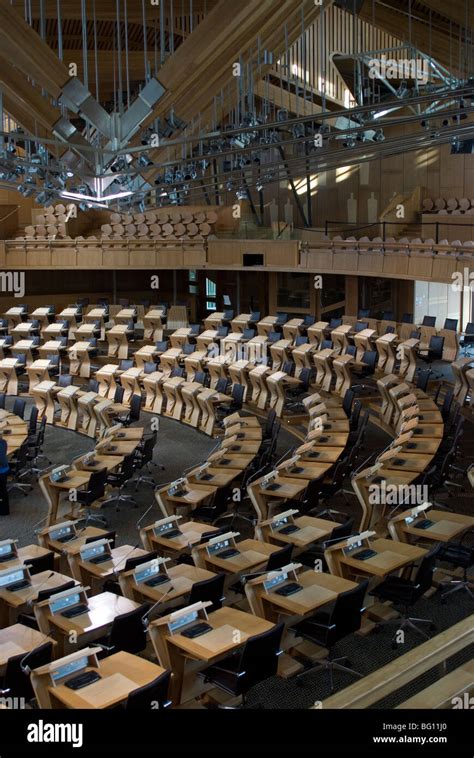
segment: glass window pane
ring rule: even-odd
[[[289,272],[278,272],[277,297],[277,304],[279,308],[287,308],[291,311],[294,308],[310,308],[310,283],[311,279],[308,274],[304,274]]]

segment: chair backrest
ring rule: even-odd
[[[141,564],[155,559],[159,556],[157,551],[153,551],[140,556],[136,556],[126,559],[123,569],[124,572],[132,570]]]
[[[276,551],[269,556],[265,569],[267,571],[273,571],[288,565],[291,563],[291,560],[293,548],[293,544],[289,544]]]
[[[248,340],[254,338],[256,334],[256,329],[246,328],[243,331],[243,338]]]
[[[99,385],[98,380],[94,379],[89,379],[88,387],[88,391],[98,393],[99,387]]]
[[[141,396],[137,394],[133,394],[130,405],[130,420],[134,421],[138,421],[140,418],[141,406],[142,400]]]
[[[44,571],[54,571],[55,567],[55,554],[53,551],[49,551],[49,552],[43,555],[36,558],[28,559],[27,563],[29,567],[30,574],[33,575],[40,573]]]
[[[402,317],[402,323],[413,323],[413,313],[404,313]]]
[[[395,327],[391,326],[387,326],[386,331],[385,329],[385,334],[391,334],[395,333]]]
[[[329,324],[329,329],[331,330],[336,328],[342,325],[342,318],[331,318]]]
[[[26,405],[26,401],[24,399],[16,397],[14,402],[13,409],[13,413],[23,419]]]
[[[226,394],[228,383],[228,379],[224,377],[222,377],[218,379],[215,389],[217,393]]]
[[[52,367],[56,367],[59,366],[59,362],[60,358],[59,355],[53,354],[49,354],[48,353],[47,358],[52,366]]]
[[[309,389],[309,385],[311,380],[312,374],[312,369],[308,367],[304,367],[300,372],[299,377],[298,377],[301,383],[299,387],[300,392],[307,392]]]
[[[143,444],[141,461],[140,464],[141,466],[145,465],[153,460],[153,454],[157,439],[156,432],[154,435],[147,438]]]
[[[123,475],[124,479],[127,480],[133,476],[135,464],[135,454],[131,453],[123,458],[123,460],[120,471],[121,475]]]
[[[368,328],[368,322],[360,322],[360,321],[355,324],[355,332],[357,333],[362,331]]]
[[[91,536],[86,538],[85,543],[88,544],[93,542],[99,540],[105,539],[109,541],[111,549],[115,548],[116,533],[115,529],[114,531],[103,532],[97,535]]]
[[[188,343],[184,345],[182,349],[184,354],[186,355],[190,355],[196,351],[196,345],[194,344]]]
[[[72,375],[68,374],[63,374],[58,377],[58,386],[64,388],[72,385],[73,381],[73,379]]]
[[[101,470],[93,472],[90,477],[89,482],[87,486],[87,490],[91,492],[93,497],[95,501],[104,495],[107,477],[108,474],[107,469],[101,469]]]
[[[226,326],[219,326],[216,331],[217,333],[217,337],[222,337],[224,338],[228,336],[229,328]]]
[[[269,630],[258,635],[253,636],[248,639],[242,652],[238,668],[239,680],[239,693],[247,692],[252,687],[258,683],[276,675],[278,667],[278,657],[281,652],[280,647],[281,640],[285,624],[281,623],[274,626]]]
[[[458,321],[458,319],[445,318],[444,328],[446,330],[457,331]]]
[[[332,349],[333,345],[332,341],[330,340],[324,339],[326,340],[322,340],[320,347],[321,350],[328,349]]]
[[[34,695],[28,671],[38,668],[51,662],[53,647],[53,642],[46,642],[27,654],[23,653],[9,658],[6,668],[3,686],[9,690],[9,697],[23,697],[27,701],[32,699]]]
[[[194,324],[190,324],[190,328],[191,332],[190,331],[191,336],[195,336],[199,335],[200,331],[200,324],[198,323]]]
[[[0,409],[5,409],[6,393],[2,393],[4,392],[0,393]]]
[[[125,710],[151,711],[153,709],[162,709],[168,707],[171,703],[168,696],[171,678],[171,671],[166,671],[150,683],[134,690],[129,693],[125,706]]]
[[[225,309],[223,313],[223,317],[225,321],[231,321],[234,317],[234,310],[232,309]]]
[[[465,330],[464,330],[466,334],[473,335],[474,335],[474,322],[468,322],[466,325]]]
[[[75,586],[76,582],[72,580],[59,586],[52,588],[40,590],[37,595],[36,602],[38,603],[51,597],[55,594],[71,589]]]
[[[338,641],[360,629],[364,607],[364,600],[368,587],[368,582],[366,579],[355,588],[339,594],[333,607],[330,617],[329,623],[332,627],[328,635],[327,646],[331,647]]]
[[[292,361],[285,361],[282,367],[282,371],[288,375],[293,376],[295,371],[295,363]]]
[[[276,323],[280,325],[285,324],[288,320],[288,314],[283,312],[277,312],[277,315],[276,313],[277,318]]]
[[[441,336],[437,335],[433,335],[430,339],[429,347],[429,351],[432,358],[436,358],[441,359],[443,354],[444,344],[445,338]]]
[[[17,474],[24,470],[27,466],[28,462],[27,455],[28,457],[28,445],[26,441],[25,443],[21,445],[15,453],[14,464]]]
[[[141,652],[145,649],[147,640],[147,631],[141,619],[151,607],[149,603],[145,603],[139,607],[127,613],[119,615],[114,619],[110,635],[110,643],[117,651],[123,651],[135,654]]]
[[[306,336],[302,335],[297,335],[295,339],[295,346],[298,346],[309,343],[308,342],[308,338]]]
[[[184,377],[184,369],[180,367],[177,367],[173,368],[170,374],[171,378],[175,377],[179,377],[180,378]]]
[[[167,340],[163,340],[161,341],[157,341],[155,344],[157,351],[162,352],[166,352],[168,348],[168,342]]]
[[[119,364],[119,370],[122,371],[126,371],[132,368],[134,364],[133,360],[127,359],[122,359]]]
[[[331,533],[330,537],[328,539],[333,545],[335,541],[340,541],[351,535],[353,530],[354,522],[354,518],[350,517],[343,523],[336,526]]]
[[[367,368],[365,368],[365,371],[372,373],[374,372],[378,356],[378,352],[374,350],[364,351],[362,362],[367,365]]]
[[[261,319],[261,312],[259,311],[252,311],[250,315],[250,320],[249,318],[250,323],[258,323]]]
[[[206,380],[206,375],[204,371],[198,371],[200,372],[196,372],[194,378],[194,382],[197,383],[204,385]]]
[[[243,385],[238,384],[234,384],[232,390],[232,398],[236,404],[242,406],[245,389]]]
[[[435,547],[426,554],[425,554],[420,563],[414,580],[416,596],[418,598],[425,594],[431,587],[433,582],[433,575],[435,568],[437,558],[441,547],[441,543],[438,543]]]
[[[28,436],[35,435],[37,430],[38,410],[36,406],[32,406],[28,423]]]
[[[281,338],[281,334],[278,332],[274,331],[270,331],[268,334],[268,339],[270,343],[278,342]]]
[[[350,355],[353,357],[356,357],[357,349],[355,345],[348,345],[345,350],[345,354]]]
[[[117,385],[114,394],[114,403],[121,404],[123,403],[124,392],[124,388],[120,386]]]
[[[207,609],[211,612],[221,608],[224,598],[224,590],[225,574],[218,574],[210,579],[194,583],[189,596],[188,605],[198,602],[212,601],[212,605]]]
[[[303,327],[308,327],[315,323],[316,319],[313,315],[309,314],[310,315],[305,315],[303,319]]]
[[[352,408],[355,397],[355,392],[350,388],[346,390],[343,400],[342,407],[347,417],[350,418],[352,412]]]
[[[436,323],[436,317],[434,316],[427,316],[425,315],[423,319],[422,325],[424,326],[431,327],[435,327]]]
[[[144,372],[145,374],[149,374],[154,373],[157,369],[157,365],[153,362],[145,362],[144,365]]]
[[[393,311],[384,311],[382,315],[382,320],[385,321],[395,321],[395,316]]]
[[[359,309],[358,313],[358,317],[359,319],[368,318],[370,317],[370,309]]]
[[[356,401],[354,405],[353,411],[350,418],[350,424],[351,430],[355,430],[358,428],[362,405],[360,401]]]

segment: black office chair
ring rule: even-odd
[[[187,605],[191,605],[198,602],[204,602],[209,601],[213,604],[206,609],[208,613],[222,608],[223,601],[225,600],[224,591],[225,574],[218,574],[212,578],[194,583],[191,589]]]
[[[28,559],[27,564],[29,569],[30,575],[34,575],[46,571],[54,571],[55,567],[55,554],[53,551],[49,551],[43,555],[36,558],[32,558]]]
[[[402,317],[401,323],[413,323],[413,313],[404,313]]]
[[[143,365],[144,374],[149,374],[153,373],[157,371],[157,364],[151,361],[146,361]]]
[[[445,318],[444,328],[446,330],[453,331],[457,332],[458,323],[458,319]]]
[[[382,320],[385,321],[395,321],[395,315],[393,311],[384,311],[382,314]]]
[[[329,327],[328,328],[330,331],[337,328],[342,325],[342,318],[331,318],[329,323]]]
[[[457,569],[460,568],[464,571],[462,578],[454,578],[442,584],[442,588],[451,587],[442,593],[442,601],[445,602],[447,597],[452,594],[462,590],[466,592],[473,601],[474,594],[471,588],[473,585],[473,579],[468,577],[468,572],[474,565],[474,545],[464,545],[463,543],[468,534],[472,534],[472,532],[468,532],[463,535],[459,541],[453,541],[443,544],[440,549],[438,557],[440,561],[448,563]]]
[[[188,356],[193,354],[196,350],[196,344],[187,343],[183,345],[182,351],[183,355]]]
[[[3,410],[5,409],[6,395],[6,393],[2,393],[4,392],[0,393],[0,409]]]
[[[158,353],[163,353],[167,351],[169,346],[168,342],[167,340],[163,340],[161,341],[157,341],[155,344],[157,354]]]
[[[190,327],[190,335],[191,337],[195,337],[199,335],[200,333],[201,327],[199,323],[195,323],[197,324],[190,324],[189,329]]]
[[[285,624],[280,623],[263,633],[248,638],[242,651],[229,656],[199,673],[206,683],[211,683],[233,696],[241,696],[243,706],[246,702],[246,695],[251,688],[277,674],[278,666],[278,658],[281,653],[280,644]]]
[[[406,579],[398,576],[390,575],[371,591],[369,595],[377,597],[381,602],[389,601],[403,609],[400,617],[381,622],[376,625],[375,629],[391,624],[396,624],[396,631],[392,638],[392,648],[397,649],[396,638],[399,632],[407,628],[411,629],[429,640],[429,635],[418,626],[421,624],[429,626],[430,631],[436,631],[436,626],[432,620],[409,617],[409,611],[432,586],[433,576],[441,545],[437,544],[434,548],[424,555],[416,572],[414,579]]]
[[[24,419],[24,415],[26,406],[26,402],[23,398],[16,397],[13,406],[13,414],[17,415],[18,416],[22,419]]]
[[[256,335],[256,330],[254,329],[249,328],[245,328],[242,333],[243,335],[243,339],[247,341],[253,339]]]
[[[288,313],[281,312],[277,312],[276,317],[276,321],[275,323],[279,325],[284,325],[288,320]]]
[[[139,473],[135,486],[135,490],[136,492],[142,483],[155,487],[156,483],[152,476],[141,473],[146,469],[150,475],[150,466],[157,466],[153,460],[154,451],[157,441],[157,431],[152,436],[148,437],[141,448],[137,453],[135,457],[135,465],[134,467]],[[163,466],[159,467],[164,470]]]
[[[410,339],[420,340],[421,336],[421,332],[420,331],[415,329],[416,330],[411,331],[410,335]]]
[[[281,338],[281,333],[276,331],[270,331],[268,334],[268,340],[271,344],[272,343],[278,342]]]
[[[94,513],[91,506],[105,496],[105,489],[108,474],[107,469],[92,472],[88,484],[88,489],[78,489],[76,493],[78,503],[85,507],[87,514],[85,520],[85,526],[87,526],[92,522],[97,522],[104,526],[107,525],[106,519]]]
[[[433,335],[430,339],[428,350],[419,350],[419,358],[428,365],[429,374],[440,378],[442,374],[433,370],[432,365],[434,361],[441,361],[443,357],[444,343],[444,337],[437,335]]]
[[[395,327],[391,326],[387,326],[385,330],[384,334],[394,334],[395,332]]]
[[[295,369],[296,367],[294,362],[289,360],[288,360],[284,362],[281,370],[285,373],[290,376],[294,376]]]
[[[158,558],[158,551],[152,551],[144,555],[132,557],[127,559],[123,567],[124,572],[130,571],[142,564]]]
[[[129,412],[126,415],[117,417],[117,422],[122,424],[123,426],[128,427],[133,423],[140,421],[141,411],[142,399],[140,395],[134,394],[131,399]]]
[[[205,372],[203,371],[199,371],[195,373],[194,379],[193,381],[202,385],[205,386],[207,381],[207,376]]]
[[[298,555],[298,561],[311,568],[315,568],[318,561],[317,569],[321,571],[328,571],[328,568],[324,553],[329,546],[346,539],[353,534],[354,522],[354,517],[347,517],[344,522],[336,525],[328,537],[322,542],[317,543]],[[322,518],[326,518],[335,511],[322,510],[324,511],[315,514],[315,516]]]
[[[359,320],[367,318],[370,318],[370,309],[366,309],[362,308],[358,310],[358,318]]]
[[[359,332],[363,331],[368,328],[368,322],[363,322],[357,321],[354,328],[355,333],[359,333]]]
[[[99,653],[99,659],[121,651],[136,654],[143,652],[146,648],[147,638],[146,624],[144,624],[144,618],[151,607],[150,603],[145,603],[133,610],[115,617],[109,635],[98,640],[94,643],[103,647],[103,652]]]
[[[245,389],[243,385],[238,384],[234,384],[231,392],[232,402],[229,404],[218,405],[216,409],[216,414],[219,419],[222,419],[242,409]]]
[[[23,698],[28,702],[34,698],[34,692],[30,680],[29,672],[51,662],[52,658],[53,646],[53,642],[46,642],[27,653],[21,653],[8,659],[5,673],[0,691],[0,697]]]
[[[229,330],[230,329],[226,326],[219,326],[216,331],[217,333],[215,339],[218,340],[222,339],[228,336]]]
[[[334,646],[341,640],[358,631],[361,627],[362,617],[365,610],[364,601],[368,586],[368,581],[363,581],[356,588],[340,593],[332,606],[326,610],[322,610],[297,624],[293,629],[297,635],[329,650],[328,658],[318,662],[312,667],[298,675],[296,680],[299,685],[303,685],[303,680],[308,674],[312,674],[321,669],[329,671],[330,691],[334,690],[333,674],[335,670],[361,678],[362,674],[344,665],[340,661],[347,661],[346,657],[338,658],[334,657]]]
[[[271,438],[274,426],[277,420],[277,415],[275,409],[270,409],[267,414],[267,416],[264,429],[263,430],[262,440],[268,440]]]
[[[135,470],[135,454],[133,453],[124,457],[121,465],[119,471],[115,472],[111,472],[107,474],[106,483],[111,487],[118,490],[117,494],[113,495],[102,503],[105,505],[111,502],[116,502],[116,509],[118,512],[120,503],[126,502],[133,503],[136,508],[136,501],[134,497],[124,494],[124,489],[133,477]]]
[[[222,378],[219,378],[216,384],[215,391],[218,393],[223,394],[227,394],[227,392],[229,384],[229,380],[224,377],[220,377]]]
[[[125,711],[147,711],[168,708],[172,703],[168,696],[171,678],[171,671],[166,671],[150,683],[144,686],[131,691],[124,706]]]
[[[21,491],[26,498],[29,490],[33,489],[33,485],[21,481],[23,477],[30,475],[31,471],[28,458],[29,449],[28,446],[28,441],[26,440],[15,453],[10,462],[10,474],[12,478],[12,482],[7,485],[8,492],[15,490]]]
[[[252,311],[250,315],[249,323],[256,324],[261,320],[261,312],[259,311]]]
[[[333,343],[331,340],[325,339],[321,341],[319,348],[319,350],[332,349],[333,347]]]
[[[70,387],[73,383],[73,379],[72,375],[68,374],[63,374],[58,377],[57,385],[62,388]]]
[[[361,384],[354,383],[351,388],[354,392],[359,393],[367,389],[372,392],[373,388],[373,385],[366,385],[362,382],[364,380],[374,376],[378,358],[378,353],[374,350],[364,351],[362,358],[362,364],[365,364],[359,369],[353,369],[351,374],[359,380],[362,380]]]
[[[97,394],[98,394],[99,390],[99,385],[98,380],[94,379],[89,379],[89,381],[87,391],[89,392],[93,392]]]
[[[312,368],[304,367],[300,372],[298,379],[300,380],[300,384],[291,389],[287,389],[286,396],[287,400],[285,403],[285,409],[288,410],[303,411],[304,407],[302,401],[303,396],[307,395],[309,391],[311,380],[313,376]]]
[[[343,353],[347,355],[351,355],[352,357],[356,358],[357,350],[356,346],[354,345],[348,345]]]
[[[119,363],[119,371],[123,372],[127,371],[132,368],[133,368],[134,364],[134,361],[129,359],[121,359]]]
[[[432,316],[428,316],[426,314],[423,319],[422,326],[433,327],[433,329],[436,325],[436,317]]]
[[[28,438],[36,437],[38,424],[38,410],[36,406],[32,406],[28,422]]]
[[[178,377],[179,378],[184,378],[184,368],[180,367],[174,367],[171,372],[170,374],[170,378]]]
[[[342,407],[348,419],[350,419],[352,414],[353,406],[355,399],[355,392],[350,388],[346,390],[343,400]]]
[[[472,347],[474,344],[474,322],[469,322],[466,326],[464,331],[464,335],[460,341],[460,346],[463,350],[464,356],[468,356]]]
[[[295,339],[295,347],[297,347],[308,343],[308,337],[303,335],[297,335]]]

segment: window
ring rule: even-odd
[[[206,309],[209,311],[216,311],[217,307],[216,301],[217,295],[217,287],[216,282],[211,279],[206,278]]]
[[[277,304],[278,308],[288,308],[291,312],[292,308],[305,309],[310,309],[310,278],[307,274],[278,272]]]

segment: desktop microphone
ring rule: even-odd
[[[293,453],[296,449],[296,446],[293,446],[281,456],[278,460],[274,465],[273,468],[276,468],[287,456],[291,457]]]
[[[46,515],[46,516],[38,521],[32,525],[33,531],[34,529],[34,534],[36,535],[41,531],[40,529],[36,529],[34,528],[43,523],[49,518],[49,514]]]
[[[35,594],[31,595],[26,601],[28,606],[32,605],[39,592],[44,585],[54,576],[55,572],[53,570],[47,577],[35,590]]]
[[[138,530],[143,520],[156,504],[157,503],[152,503],[146,510],[135,524],[135,525]]]
[[[171,591],[174,589],[172,585],[167,591],[141,618],[141,621],[146,631],[149,626],[149,617],[156,607],[160,605]]]
[[[118,571],[118,567],[121,563],[126,562],[127,559],[130,554],[134,552],[136,549],[140,548],[140,544],[136,544],[131,550],[127,552],[125,556],[122,557],[115,567],[113,573],[112,571],[111,576],[117,576]]]

